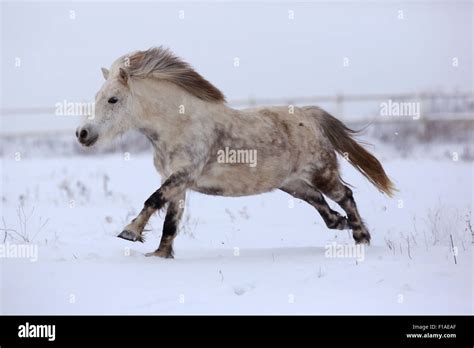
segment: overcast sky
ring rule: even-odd
[[[472,91],[473,30],[472,26],[473,8],[472,1],[448,1],[430,2],[315,2],[311,3],[225,2],[218,3],[202,2],[155,3],[145,2],[73,2],[3,2],[1,12],[2,108],[50,106],[62,101],[90,101],[102,83],[101,66],[109,67],[114,59],[130,51],[164,45],[189,62],[204,76],[224,92],[229,100],[250,97],[281,97],[356,93],[411,92],[435,90],[455,90]],[[38,127],[45,122],[34,117],[19,116],[3,118],[2,130],[26,126],[32,128]],[[240,67],[234,67],[234,58],[239,58]],[[15,66],[16,58],[21,59],[21,66]],[[453,68],[453,58],[457,58],[458,66]],[[346,56],[349,67],[342,66]]]

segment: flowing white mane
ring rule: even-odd
[[[124,63],[122,68],[126,70],[130,77],[145,78],[150,77],[167,80],[180,86],[193,95],[203,100],[213,102],[225,102],[225,98],[222,92],[214,86],[193,69],[190,65],[174,55],[171,51],[160,46],[149,49],[145,51],[138,51],[124,57]]]

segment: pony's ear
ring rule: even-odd
[[[109,76],[109,70],[107,69],[102,67],[101,69],[104,79],[107,80]]]
[[[124,84],[126,84],[128,80],[128,74],[123,68],[119,68],[119,76],[121,80]]]

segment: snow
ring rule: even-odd
[[[96,157],[26,158],[16,161],[14,156],[2,158],[2,228],[10,230],[4,243],[28,243],[38,247],[38,260],[34,262],[24,258],[2,257],[0,270],[1,288],[0,312],[6,314],[248,314],[302,314],[473,314],[472,267],[472,237],[467,220],[472,226],[472,162],[430,157],[402,158],[383,152],[381,158],[387,171],[400,189],[393,199],[383,196],[352,168],[342,162],[344,180],[355,186],[354,195],[360,211],[372,234],[372,245],[364,250],[363,259],[327,256],[327,245],[354,245],[349,232],[329,230],[312,207],[279,191],[257,196],[237,198],[223,198],[190,193],[180,233],[175,242],[175,259],[147,258],[144,253],[155,250],[159,242],[164,214],[158,214],[151,219],[145,243],[132,243],[115,237],[141,209],[145,199],[159,187],[160,179],[154,169],[150,154],[124,156],[117,154]],[[451,236],[455,247],[456,264],[451,246]]]

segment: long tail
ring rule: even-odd
[[[323,117],[320,117],[320,123],[325,134],[338,153],[346,157],[349,162],[375,186],[382,192],[392,197],[396,188],[385,172],[380,162],[357,142],[353,138],[358,132],[351,129],[346,126],[339,120],[325,112]]]

